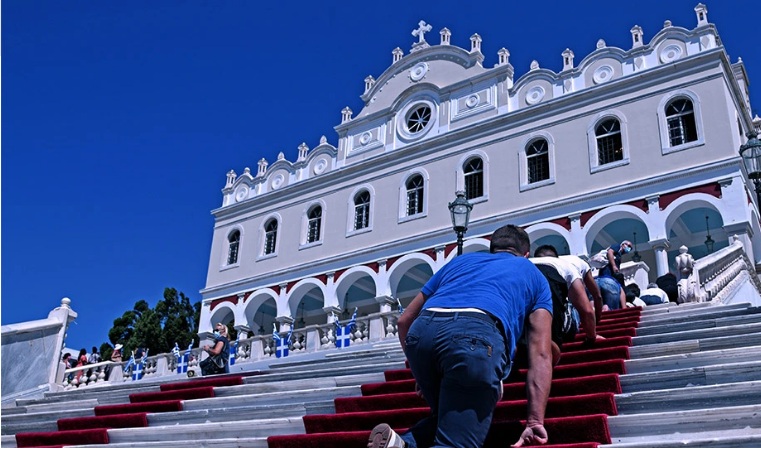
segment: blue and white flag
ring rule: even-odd
[[[342,326],[340,322],[336,318],[335,325],[335,331],[336,339],[335,343],[337,348],[342,348],[349,347],[351,343],[351,333],[353,328],[355,327],[357,311],[357,309],[355,306],[354,312],[351,318],[347,323],[348,324]]]
[[[177,358],[177,374],[181,374],[187,372],[193,344],[192,340],[184,354],[180,355],[179,347],[176,344],[176,350],[175,355]]]
[[[397,298],[398,310],[399,313],[402,314],[404,313],[404,309],[399,298]]]
[[[233,342],[231,342],[229,346],[229,365],[231,366],[235,364],[238,345],[237,341]]]
[[[125,373],[126,372],[130,370],[129,369],[134,367],[136,363],[135,358],[135,354],[133,350],[131,357],[124,368]]]
[[[176,342],[174,347],[172,350],[172,352],[178,361],[179,361],[181,355],[180,353],[180,349],[177,342]]]
[[[134,381],[141,380],[143,376],[145,365],[146,367],[146,362],[148,354],[148,348],[146,350],[139,362],[136,363],[134,368],[132,372],[132,380]],[[135,362],[134,361],[134,352],[131,361]]]
[[[289,331],[287,336],[283,338],[278,334],[275,323],[273,323],[273,337],[275,344],[276,349],[275,354],[276,358],[288,357],[289,352],[289,348],[291,340],[292,331]]]

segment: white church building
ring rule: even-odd
[[[448,205],[461,190],[473,205],[463,252],[487,251],[491,231],[510,223],[526,227],[534,246],[551,243],[562,253],[587,255],[628,238],[637,250],[623,258],[629,269],[646,281],[676,270],[674,259],[684,245],[696,259],[740,241],[753,264],[761,257],[761,234],[755,190],[738,151],[749,133],[761,125],[751,114],[747,74],[741,61],[731,62],[704,5],[695,6],[696,26],[690,30],[667,22],[650,39],[638,25],[631,29],[631,49],[610,47],[601,39],[595,51],[579,59],[570,49],[562,52],[563,70],[557,73],[532,63],[529,71],[516,78],[507,49],[499,50],[495,67],[484,67],[480,35],[472,35],[469,50],[450,44],[451,33],[445,27],[437,33],[422,20],[413,32],[416,42],[408,52],[396,47],[385,73],[365,78],[364,107],[357,114],[346,107],[336,128],[337,146],[324,137],[316,147],[299,146],[297,161],[259,161],[255,171],[228,172],[220,207],[212,211],[215,222],[199,332],[211,331],[213,323],[233,321],[240,338],[271,334],[273,329],[303,331],[301,340],[330,341],[330,325],[336,317],[344,321],[356,307],[358,318],[382,318],[381,331],[366,330],[364,335],[393,330],[398,304],[406,306],[430,276],[458,253]]]

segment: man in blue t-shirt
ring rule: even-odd
[[[502,381],[509,373],[517,342],[525,328],[530,357],[527,380],[528,412],[526,427],[514,446],[547,444],[547,433],[543,425],[545,411],[552,375],[551,348],[552,299],[547,280],[527,258],[529,253],[529,237],[523,229],[509,225],[496,229],[491,238],[490,253],[471,253],[456,257],[433,276],[405,310],[398,322],[399,338],[421,394],[429,404],[432,414],[409,429],[405,434],[399,435],[386,424],[377,425],[369,439],[368,447],[482,447],[490,426],[495,405],[502,397]]]

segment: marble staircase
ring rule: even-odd
[[[703,303],[696,304],[652,306],[644,309],[620,381],[623,393],[614,395],[618,414],[607,418],[612,443],[600,447],[736,447],[761,446],[761,309],[747,304],[718,305]],[[184,400],[182,412],[148,413],[148,428],[108,429],[109,445],[79,445],[87,447],[267,447],[267,436],[305,433],[303,415],[335,413],[333,399],[360,395],[360,385],[385,381],[383,371],[404,369],[404,356],[397,342],[392,342],[333,351],[305,361],[282,359],[270,363],[266,369],[244,377],[242,385],[215,387],[213,398]],[[131,393],[158,391],[158,383],[147,382],[46,394],[42,399],[17,400],[15,407],[2,408],[2,447],[16,447],[14,433],[55,431],[57,419],[92,416],[95,405],[127,403]]]

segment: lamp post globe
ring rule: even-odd
[[[457,256],[462,255],[463,241],[464,234],[467,230],[469,222],[469,217],[473,206],[467,199],[464,191],[457,191],[455,200],[449,203],[448,207],[450,211],[453,229],[457,236]]]
[[[747,133],[748,141],[740,147],[740,154],[743,160],[748,176],[754,183],[757,201],[758,205],[761,205],[761,141],[757,137],[755,130]]]

